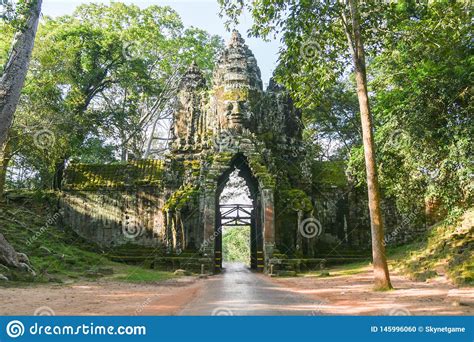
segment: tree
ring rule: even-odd
[[[380,2],[360,2],[355,0],[333,1],[301,0],[281,1],[274,0],[245,2],[239,1],[219,0],[224,12],[229,16],[230,22],[237,21],[244,8],[252,14],[255,23],[250,30],[251,35],[267,38],[271,34],[283,33],[283,46],[280,56],[280,62],[277,72],[277,78],[289,88],[300,106],[313,106],[312,99],[307,97],[305,91],[317,88],[324,89],[333,84],[352,67],[355,77],[362,129],[362,139],[364,148],[370,212],[375,289],[391,289],[391,285],[383,241],[383,221],[380,206],[380,194],[376,166],[372,116],[370,108],[367,86],[365,42],[374,50],[379,49],[385,27],[390,24],[397,5]]]
[[[474,141],[474,119],[471,108],[472,98],[470,74],[472,74],[471,15],[467,3],[438,1],[426,6],[422,6],[412,9],[411,15],[398,23],[383,51],[374,58],[371,64],[372,75],[371,88],[374,93],[374,114],[377,125],[375,140],[378,144],[378,159],[383,164],[380,175],[382,187],[387,195],[394,197],[401,211],[426,213],[428,225],[440,220],[446,215],[458,213],[473,205],[473,189],[472,176],[474,167],[472,160]]]
[[[199,29],[184,27],[177,13],[169,7],[152,6],[144,9],[131,5],[115,3],[108,6],[91,4],[78,7],[73,14],[57,18],[47,18],[41,23],[29,73],[14,123],[10,146],[10,170],[17,170],[16,166],[30,168],[36,188],[47,188],[60,186],[60,174],[65,162],[72,159],[87,162],[112,162],[145,156],[149,145],[154,145],[161,132],[153,132],[152,127],[166,121],[173,102],[177,82],[194,59],[209,77],[217,55],[222,48],[222,40]],[[4,40],[1,32],[0,43]]]
[[[10,54],[1,74],[0,83],[0,197],[3,193],[5,167],[7,158],[6,155],[8,133],[11,126],[26,76],[33,48],[41,10],[42,0],[25,0],[18,3],[18,29],[14,37]],[[22,20],[21,15],[25,15],[27,19]]]

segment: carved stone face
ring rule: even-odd
[[[242,127],[245,121],[246,101],[235,101],[229,100],[225,101],[225,105],[226,115],[228,119],[229,127],[231,128],[238,129]]]

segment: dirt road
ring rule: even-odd
[[[225,264],[223,273],[210,279],[202,289],[197,297],[180,311],[178,315],[242,315],[246,316],[253,315],[311,315],[315,313],[318,308],[319,304],[312,300],[310,297],[277,285],[268,277],[261,274],[251,272],[245,265],[236,263],[232,264]]]
[[[135,284],[113,281],[84,282],[56,285],[37,285],[26,287],[0,287],[0,315],[26,315],[41,314],[70,315],[280,315],[474,315],[474,288],[457,288],[451,285],[442,277],[426,282],[413,282],[404,277],[392,273],[392,282],[396,289],[388,292],[372,292],[372,273],[368,268],[359,274],[324,277],[271,278],[264,275],[250,272],[241,265],[229,265],[223,274],[201,279],[186,277],[155,284]]]

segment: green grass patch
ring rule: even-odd
[[[136,282],[162,281],[174,277],[173,273],[153,270],[139,265],[133,266],[111,261],[107,256],[102,248],[86,241],[73,232],[62,228],[60,224],[60,217],[50,199],[52,195],[48,194],[47,199],[36,194],[23,193],[4,203],[0,203],[0,231],[18,252],[25,253],[29,258],[32,267],[36,273],[36,277],[32,277],[24,272],[20,272],[10,268],[8,271],[2,268],[0,272],[16,283],[47,282],[66,282],[78,280],[111,279]]]
[[[415,280],[424,281],[444,273],[453,283],[460,285],[474,285],[474,209],[470,209],[455,223],[443,222],[437,225],[430,230],[422,240],[409,245],[395,248],[389,250],[392,260],[391,265],[392,269],[399,271],[408,275],[411,279]]]
[[[334,266],[326,269],[322,271],[312,271],[301,274],[301,276],[306,277],[322,277],[343,276],[347,276],[362,273],[366,271],[368,267],[371,267],[371,263],[367,261],[363,261],[361,262],[356,262],[343,265]]]
[[[117,273],[111,279],[127,282],[137,283],[150,282],[157,282],[166,280],[171,279],[177,277],[172,272],[158,271],[160,270],[144,269],[143,267],[135,266],[124,266],[116,270]]]

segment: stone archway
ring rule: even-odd
[[[93,220],[95,239],[109,245],[119,245],[131,242],[155,248],[160,260],[177,267],[209,272],[215,269],[216,251],[221,252],[220,237],[216,228],[219,224],[219,195],[231,171],[236,167],[241,171],[254,195],[251,222],[254,244],[252,248],[252,267],[269,272],[269,264],[275,251],[291,251],[295,244],[286,236],[293,236],[297,230],[296,214],[283,223],[282,216],[295,199],[305,196],[303,189],[312,182],[309,168],[304,162],[301,114],[293,105],[291,98],[284,88],[273,82],[264,90],[256,59],[238,32],[233,32],[230,42],[215,66],[211,85],[194,62],[181,79],[172,123],[170,151],[160,160],[131,161],[125,166],[78,166],[68,170],[65,185],[64,207],[68,208],[64,220],[84,235],[91,237],[90,227]],[[92,219],[81,214],[83,206],[106,207],[95,212]],[[279,215],[274,215],[277,206]]]
[[[250,265],[253,270],[264,271],[263,234],[263,213],[259,186],[257,178],[253,174],[249,166],[247,158],[242,153],[238,153],[232,158],[229,168],[222,173],[217,182],[216,195],[216,207],[215,230],[216,239],[214,245],[215,254],[214,261],[215,271],[220,271],[222,268],[223,255],[222,254],[222,238],[224,223],[222,220],[222,211],[220,205],[220,197],[229,179],[230,174],[237,168],[239,176],[243,178],[250,192],[251,208],[243,208],[239,206],[234,208],[229,207],[227,211],[243,212],[247,214],[250,227]],[[248,222],[241,222],[247,221],[247,217],[239,222],[235,219],[234,225],[243,225]],[[234,203],[234,206],[239,204]]]

